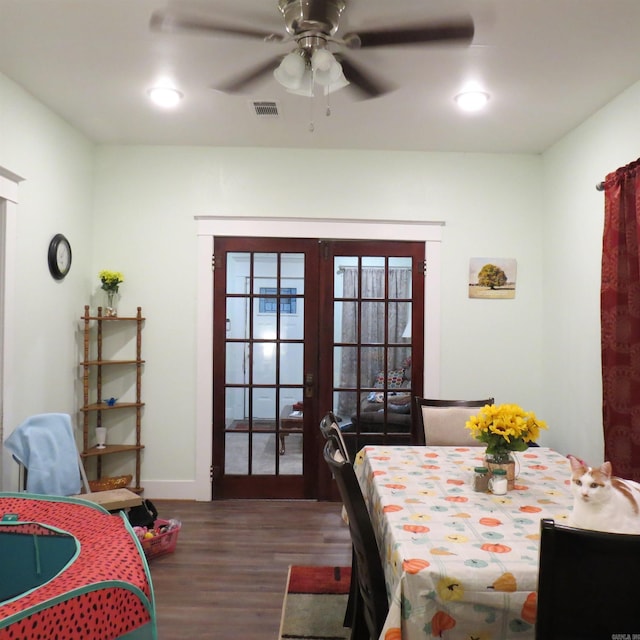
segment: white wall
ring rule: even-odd
[[[144,335],[145,376],[145,459],[143,469],[146,485],[153,486],[164,478],[185,482],[193,477],[194,444],[195,330],[196,290],[195,286],[194,215],[420,220],[445,220],[443,248],[442,397],[483,397],[491,393],[499,401],[514,401],[536,410],[543,393],[541,373],[542,364],[541,163],[540,157],[340,151],[134,147],[101,147],[96,154],[96,219],[99,229],[92,271],[117,268],[126,274],[121,306],[141,304],[147,319]],[[468,299],[468,265],[471,256],[516,257],[520,266],[516,300],[486,301]],[[322,196],[317,188],[318,183],[335,186]]]
[[[14,306],[6,311],[16,334],[10,337],[13,359],[5,373],[7,393],[5,400],[4,430],[5,436],[29,414],[52,411],[69,412],[76,420],[79,394],[78,383],[78,337],[75,332],[76,322],[82,313],[89,287],[92,248],[93,146],[83,137],[16,85],[0,74],[0,165],[25,179],[19,185],[19,202],[15,238],[6,238],[13,246],[15,280],[13,284]],[[50,240],[57,232],[65,234],[72,244],[73,259],[71,271],[64,281],[55,281],[48,272],[47,253]],[[12,471],[16,464],[5,459],[5,473]],[[3,489],[16,488],[5,482]]]
[[[622,95],[542,157],[469,154],[109,146],[96,148],[5,78],[0,75],[0,165],[27,178],[21,188],[17,244],[16,367],[12,377],[13,422],[33,412],[56,409],[74,413],[79,405],[77,323],[84,303],[100,304],[97,273],[102,268],[124,271],[121,312],[141,306],[147,319],[143,340],[145,408],[143,482],[158,487],[163,482],[190,485],[194,477],[195,443],[196,281],[197,261],[195,216],[206,215],[444,221],[442,252],[442,328],[441,397],[495,396],[498,402],[518,402],[550,423],[542,443],[598,461],[602,455],[599,355],[599,258],[602,227],[602,195],[593,188],[608,172],[640,156],[635,125],[640,85]],[[519,262],[516,300],[484,301],[466,297],[469,257],[513,257]],[[46,267],[46,247],[56,231],[68,235],[75,253],[71,273],[61,284],[51,280]]]
[[[637,83],[567,136],[546,153],[544,158],[545,224],[544,252],[545,312],[544,374],[546,393],[545,411],[553,417],[555,426],[549,440],[559,451],[572,452],[595,464],[603,459],[601,366],[600,349],[600,277],[604,212],[604,194],[594,188],[609,173],[637,159],[640,155],[640,128],[637,121],[640,108],[640,83]]]

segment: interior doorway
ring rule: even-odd
[[[215,240],[213,386],[213,424],[214,498],[333,498],[330,476],[321,458],[322,440],[317,426],[323,414],[330,410],[339,417],[340,426],[353,453],[364,444],[374,442],[408,443],[415,440],[412,400],[415,389],[422,389],[424,242],[366,241],[224,237]]]
[[[8,338],[14,331],[12,319],[14,315],[14,286],[15,280],[14,269],[16,248],[15,243],[18,206],[18,186],[23,179],[0,166],[0,443],[8,434],[7,425],[13,428],[15,421],[10,401],[10,395],[7,391],[8,386],[7,373],[11,368],[14,361],[13,343]],[[4,491],[17,491],[17,477],[11,475],[11,455],[3,450],[0,460],[0,485]]]

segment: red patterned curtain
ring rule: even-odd
[[[605,185],[605,217],[603,243],[601,297],[601,327],[603,390],[603,415],[605,459],[611,461],[616,476],[640,481],[640,159],[606,176]]]

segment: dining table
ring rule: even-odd
[[[516,472],[515,487],[502,496],[474,489],[474,467],[484,466],[485,448],[479,447],[377,445],[364,447],[355,457],[354,468],[369,510],[383,565],[389,603],[389,611],[380,639],[424,640],[434,638],[478,640],[533,640],[535,635],[536,597],[539,560],[540,521],[546,517],[565,524],[572,509],[569,460],[551,448],[533,447],[515,454]]]

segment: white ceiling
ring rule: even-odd
[[[440,45],[366,49],[349,53],[355,62],[398,85],[396,91],[372,100],[359,100],[348,87],[330,96],[331,117],[325,117],[325,98],[310,99],[288,94],[269,75],[244,96],[221,94],[210,87],[292,47],[242,38],[152,32],[148,25],[152,11],[166,6],[165,0],[0,0],[0,70],[93,140],[110,143],[499,152],[542,152],[640,78],[640,0],[348,0],[337,35],[363,28],[402,26],[470,14],[476,24],[472,46]],[[226,22],[284,33],[284,25],[275,0],[187,0]],[[171,77],[186,96],[178,109],[168,112],[152,108],[145,91],[163,74]],[[492,95],[488,108],[480,114],[463,114],[454,106],[453,97],[470,79],[480,83]],[[276,100],[280,116],[274,119],[256,116],[253,100]]]

